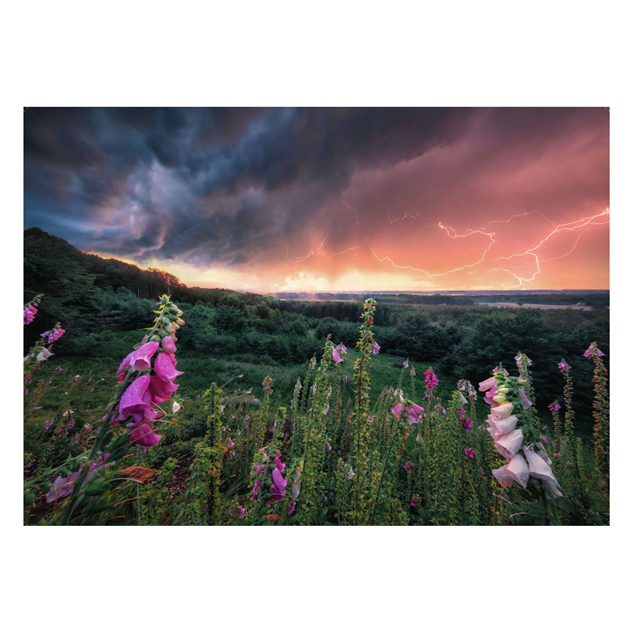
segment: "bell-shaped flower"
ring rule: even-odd
[[[488,419],[488,424],[489,422],[491,428],[493,428],[497,436],[504,435],[510,433],[516,426],[518,419],[515,415],[511,415],[503,419]]]
[[[497,420],[504,419],[510,416],[513,411],[513,405],[509,401],[492,409],[488,418],[490,420]]]
[[[155,375],[150,377],[151,385],[151,394],[152,396],[151,401],[154,403],[159,403],[163,401],[168,401],[170,398],[172,393],[178,389],[178,385],[170,381],[164,381],[158,376]]]
[[[406,413],[408,422],[410,425],[420,422],[420,416],[424,413],[424,408],[415,403],[411,403],[411,407],[403,404],[398,404],[392,409],[392,413],[397,417],[401,417],[402,412]]]
[[[129,415],[133,416],[136,422],[140,422],[146,418],[154,418],[155,414],[151,413],[152,397],[149,389],[150,383],[150,375],[141,375],[126,390],[121,399],[119,406],[119,421],[124,421]]]
[[[164,351],[170,354],[175,354],[177,350],[176,347],[175,342],[171,336],[166,336],[168,337],[163,338],[161,342],[161,346]]]
[[[120,382],[124,381],[127,370],[136,371],[144,371],[151,368],[150,360],[156,352],[158,348],[158,342],[148,342],[126,356],[120,365],[117,371],[118,379]]]
[[[282,475],[278,468],[275,468],[272,472],[272,477],[273,483],[271,486],[270,491],[274,500],[280,500],[286,495],[285,488],[287,484],[287,480],[283,479]]]
[[[550,467],[542,457],[530,448],[525,448],[524,451],[527,459],[529,470],[529,475],[536,478],[540,479],[554,497],[562,497],[563,495],[559,488],[559,484]]]
[[[157,445],[162,436],[153,432],[149,425],[145,423],[141,423],[141,424],[132,429],[129,434],[130,441],[138,445],[146,447],[151,447]]]
[[[177,377],[183,373],[176,370],[170,357],[170,354],[166,353],[160,353],[154,363],[154,369],[156,376],[157,376],[164,381],[171,382]]]
[[[522,445],[523,439],[523,434],[521,429],[514,429],[509,433],[496,440],[495,444],[498,451],[507,459],[513,459]]]
[[[509,463],[499,468],[492,471],[493,476],[497,479],[502,488],[506,488],[511,487],[514,483],[518,483],[523,487],[527,486],[529,474],[529,469],[525,460],[521,455],[517,454]]]
[[[484,381],[479,383],[479,391],[483,392],[488,390],[495,386],[496,386],[496,380],[494,376],[493,376]]]
[[[46,496],[47,503],[50,503],[63,497],[71,493],[74,483],[77,479],[81,471],[77,471],[64,478],[60,474],[55,480],[52,486]]]
[[[338,352],[334,347],[332,350],[332,358],[335,363],[338,364],[343,361],[342,360]]]
[[[280,461],[281,453],[281,452],[277,450],[274,462],[275,467],[282,473],[285,469],[286,465],[284,464]]]
[[[507,470],[521,486],[526,488],[528,482],[529,472],[528,465],[524,458],[521,454],[516,454],[507,466]]]
[[[40,353],[39,352],[36,359],[38,363],[45,360],[54,354],[44,347]]]
[[[376,355],[380,352],[380,347],[377,342],[374,345],[373,350],[373,354]]]
[[[523,388],[519,388],[519,393],[523,406],[525,410],[532,406],[532,402],[528,399]]]

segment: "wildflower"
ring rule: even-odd
[[[562,497],[563,495],[559,488],[559,484],[550,467],[543,458],[534,452],[533,449],[526,447],[524,451],[529,467],[529,475],[536,478],[540,479],[554,497]]]
[[[343,382],[347,383],[346,382],[348,381],[348,377],[349,376],[345,375],[343,377]]]
[[[551,403],[548,407],[551,412],[556,412],[560,410],[561,409],[561,405],[557,402]]]
[[[126,356],[120,365],[117,371],[118,381],[123,383],[128,371],[145,371],[151,369],[151,365],[150,360],[158,349],[158,342],[148,342]]]
[[[28,305],[24,310],[23,315],[24,325],[30,324],[34,319],[35,315],[38,310],[34,305]]]
[[[424,408],[414,403],[411,403],[411,407],[403,404],[397,404],[392,410],[392,412],[397,418],[401,417],[402,412],[405,412],[407,416],[408,422],[410,425],[420,422],[420,416],[424,413]]]
[[[506,459],[513,459],[522,445],[523,439],[523,434],[521,429],[514,429],[509,433],[501,437],[495,441],[496,448]]]
[[[50,421],[46,421],[44,425],[44,428],[47,430],[52,426],[53,422],[51,419]]]
[[[518,367],[518,368],[522,368],[521,355],[519,354],[514,358]],[[532,365],[532,361],[525,355],[527,366],[531,366]]]
[[[567,465],[570,466],[574,465],[573,464],[572,462],[568,461],[567,460]]]
[[[590,352],[595,349],[594,345],[591,344],[588,348],[584,353],[584,357],[590,357]],[[603,357],[605,355],[602,351],[597,348],[596,352],[599,357]]]
[[[338,352],[334,347],[332,350],[332,358],[335,363],[338,364],[343,361],[338,353]]]
[[[468,458],[473,459],[475,458],[475,453],[473,449],[471,448],[467,448],[464,452],[465,454]]]
[[[341,344],[336,347],[335,349],[341,354],[345,354],[347,353],[347,349],[344,344],[341,343]]]
[[[524,409],[527,410],[531,405],[532,407],[532,402],[528,399],[525,393],[523,388],[519,388],[519,393]]]
[[[240,518],[244,516],[246,512],[246,509],[240,506],[238,506],[237,511],[238,515]]]
[[[294,510],[296,506],[296,502],[293,498],[289,503],[288,508],[288,515],[292,513],[293,513]]]
[[[473,423],[473,422],[471,419],[467,418],[461,422],[464,430],[467,431],[472,427]]]
[[[543,435],[540,435],[540,437],[545,443],[549,443],[549,441],[547,437]]]
[[[416,507],[417,505],[417,501],[413,496],[411,499],[411,505],[412,507]]]
[[[253,494],[251,500],[253,501],[257,500],[259,495],[258,490],[262,485],[261,481],[257,480],[253,488]]]
[[[86,432],[90,432],[92,431],[92,427],[88,424],[84,424],[83,428]]]
[[[80,380],[80,376],[78,375],[77,375],[74,380],[76,382]]]
[[[553,453],[553,457],[561,457],[561,454],[559,453]]]
[[[562,361],[558,364],[558,368],[562,371],[562,373],[571,369],[572,367],[568,364]]]
[[[432,391],[437,384],[438,386],[438,380],[436,376],[431,368],[430,368],[424,372],[425,376],[426,387],[428,391]]]
[[[376,355],[380,352],[380,347],[377,342],[376,342],[373,348],[373,354]]]
[[[229,448],[231,448],[235,446],[235,444],[229,437],[229,441],[228,444]]]
[[[130,441],[144,447],[151,447],[157,445],[162,436],[154,433],[147,423],[142,423],[132,428],[129,435]]]
[[[409,472],[412,468],[413,472],[417,468],[413,465],[415,464],[411,464],[407,461],[404,465],[404,469]]]
[[[331,447],[330,443],[328,443],[326,444],[327,450],[331,451],[332,449],[332,445]]]
[[[36,360],[39,362],[45,360],[54,354],[51,352],[45,347],[38,353]]]
[[[276,467],[272,472],[273,483],[270,489],[270,491],[274,500],[278,500],[282,499],[285,495],[285,488],[287,484],[287,480],[283,479],[280,468]]]
[[[510,462],[500,468],[492,470],[492,474],[503,488],[511,487],[516,482],[523,487],[527,486],[529,475],[529,468],[524,458],[521,455],[517,454],[511,458]]]
[[[413,366],[410,371],[410,373],[411,377],[415,377],[416,375],[415,369]]]

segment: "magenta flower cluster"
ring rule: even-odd
[[[153,375],[149,375],[152,368],[151,360],[159,349],[158,342],[148,342],[127,356],[116,371],[120,382],[124,381],[129,373],[141,373],[128,387],[116,407],[119,416],[113,421],[114,425],[132,418],[126,425],[130,430],[130,441],[144,447],[155,446],[162,437],[152,431],[149,423],[160,416],[153,408],[159,404],[168,401],[178,387],[174,382],[175,378],[183,373],[176,370],[175,343],[170,336],[161,341],[162,350],[153,362]]]
[[[37,310],[36,306],[32,304],[27,306],[24,310],[23,315],[24,325],[28,325],[33,321],[38,310]]]

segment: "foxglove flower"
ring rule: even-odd
[[[332,358],[335,363],[338,364],[343,361],[338,353],[338,352],[334,347],[332,350]]]
[[[376,355],[380,352],[380,347],[377,342],[376,342],[373,348],[373,354]]]
[[[392,413],[398,418],[401,417],[402,412],[405,412],[407,416],[408,422],[410,425],[420,422],[420,417],[424,411],[423,407],[413,403],[409,406],[402,404],[398,404],[392,409]]]
[[[271,486],[270,491],[274,500],[279,500],[283,498],[286,494],[285,489],[287,482],[282,476],[279,468],[275,468],[272,472],[273,483]]]
[[[511,487],[515,482],[526,488],[529,476],[529,469],[526,461],[521,455],[516,454],[509,463],[499,468],[491,471],[502,487]]]
[[[464,452],[467,457],[471,459],[474,459],[475,457],[475,453],[473,449],[469,448],[466,448]]]
[[[513,459],[521,447],[523,440],[523,434],[521,429],[514,429],[509,433],[496,440],[495,443],[497,449],[506,459]]]
[[[529,475],[536,478],[540,479],[554,497],[562,497],[563,495],[559,488],[559,484],[553,473],[549,464],[538,454],[530,448],[526,447],[524,451],[529,467]]]

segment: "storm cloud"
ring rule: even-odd
[[[583,216],[608,200],[608,111],[601,108],[111,108],[28,108],[25,112],[24,140],[25,180],[25,227],[37,226],[83,249],[143,262],[155,261],[199,267],[222,266],[238,270],[278,268],[320,253],[329,257],[351,247],[357,257],[377,248],[389,252],[414,231],[448,220],[464,230],[478,223],[536,210],[552,224]],[[323,274],[332,274],[331,262]]]

